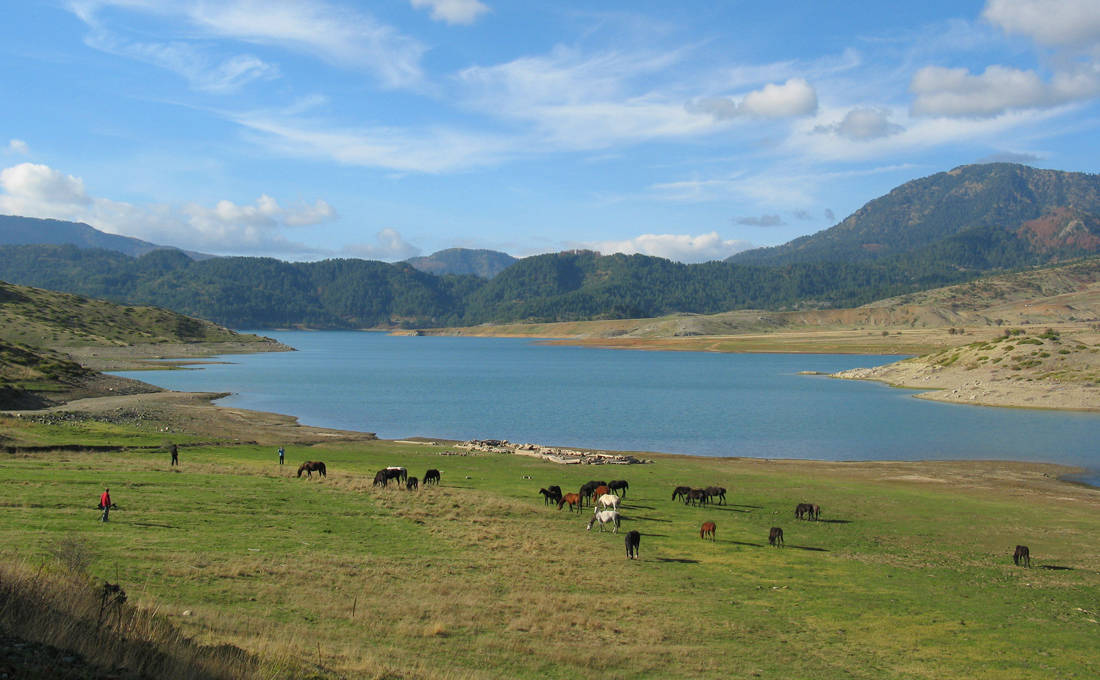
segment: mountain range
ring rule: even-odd
[[[99,297],[129,304],[152,304],[238,328],[307,326],[323,328],[428,327],[521,321],[550,321],[658,316],[678,312],[709,314],[738,309],[810,309],[855,306],[883,298],[970,280],[986,273],[1051,264],[1100,254],[1100,176],[1003,164],[963,166],[910,182],[871,202],[834,227],[778,247],[745,252],[724,261],[690,265],[642,255],[602,255],[589,251],[572,251],[515,259],[503,253],[455,249],[397,264],[351,259],[298,263],[255,257],[194,258],[181,251],[155,247],[136,257],[119,251],[64,245],[29,244],[0,246],[0,280]],[[56,222],[39,219],[42,234]]]

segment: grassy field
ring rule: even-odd
[[[265,677],[492,678],[500,677],[1085,678],[1100,675],[1100,492],[1058,483],[1044,476],[1053,469],[1010,464],[819,464],[656,456],[655,464],[611,467],[561,466],[512,455],[440,456],[441,447],[378,441],[290,447],[281,469],[271,446],[185,446],[180,469],[172,470],[166,453],[11,453],[0,459],[4,511],[0,515],[0,543],[5,561],[50,565],[49,552],[74,537],[91,559],[91,574],[123,584],[132,599],[206,644],[230,643],[261,656]],[[590,478],[629,480],[622,529],[642,532],[641,560],[626,561],[622,535],[583,530],[587,516],[545,507],[536,490],[554,483],[571,490]],[[442,471],[443,485],[416,493],[371,488],[372,472],[386,465],[405,465],[416,477],[433,467]],[[673,485],[725,485],[729,505],[695,509],[669,499]],[[161,442],[158,435],[98,424],[94,439]],[[61,439],[66,424],[23,425],[17,439]],[[327,480],[294,478],[297,462],[324,459],[330,471]],[[796,521],[792,509],[801,500],[822,505],[822,522]],[[120,508],[101,524],[94,504],[106,485]],[[1035,569],[1014,568],[1010,552],[1018,542],[1030,545]],[[780,550],[766,545],[770,526],[784,527],[787,546]],[[717,541],[699,540],[699,524],[716,521]]]

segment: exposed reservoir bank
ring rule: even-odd
[[[940,460],[997,459],[1059,463],[1100,469],[1095,440],[1100,431],[1100,414],[989,408],[912,399],[913,392],[875,383],[836,380],[800,372],[828,373],[895,362],[894,356],[747,354],[640,352],[536,344],[520,338],[394,337],[379,333],[285,331],[266,334],[300,351],[222,357],[228,363],[206,364],[197,370],[119,373],[174,390],[234,393],[219,404],[292,415],[307,425],[374,432],[387,440],[416,435],[461,440],[483,438],[629,451],[658,451],[693,455],[836,460]],[[1100,482],[1100,474],[1089,473],[1090,483]]]

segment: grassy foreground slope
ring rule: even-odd
[[[178,472],[168,466],[168,455],[41,453],[5,457],[0,468],[5,510],[0,516],[0,546],[6,560],[39,561],[58,541],[74,536],[87,543],[93,575],[123,584],[133,599],[205,644],[230,643],[262,658],[269,677],[518,678],[570,677],[971,678],[1090,678],[1100,674],[1098,590],[1100,586],[1100,492],[1055,481],[1055,466],[983,463],[817,463],[657,456],[653,465],[612,467],[564,466],[509,455],[439,456],[443,447],[386,442],[289,447],[287,466],[280,468],[271,447],[184,447]],[[584,531],[586,516],[544,507],[536,489],[555,483],[569,490],[592,478],[629,480],[622,530],[642,531],[641,561],[626,561],[622,535]],[[416,493],[371,487],[372,472],[386,465],[405,465],[418,477],[429,467],[442,470],[443,485]],[[729,505],[695,509],[669,499],[675,484],[726,486]],[[66,424],[41,425],[0,417],[0,430],[31,438],[38,427],[57,437]],[[107,485],[119,506],[107,525],[96,522],[95,499]],[[328,479],[295,479],[296,464],[305,459],[326,461]],[[822,522],[795,521],[792,508],[803,500],[822,505]],[[1031,546],[1034,569],[1015,568],[1009,556],[1017,542]],[[787,547],[770,548],[766,539],[771,525],[785,528]],[[709,519],[718,525],[716,542],[699,540],[699,524]],[[134,436],[121,426],[99,438]]]

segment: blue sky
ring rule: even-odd
[[[1057,169],[1097,172],[1100,114],[1100,0],[1004,0],[936,2],[571,2],[567,0],[295,0],[61,0],[6,3],[0,23],[0,213],[85,221],[102,230],[217,254],[266,255],[292,260],[350,257],[396,260],[449,247],[492,248],[519,256],[572,248],[650,254],[690,262],[722,258],[748,247],[773,245],[823,229],[905,181],[976,161],[1008,160]]]

